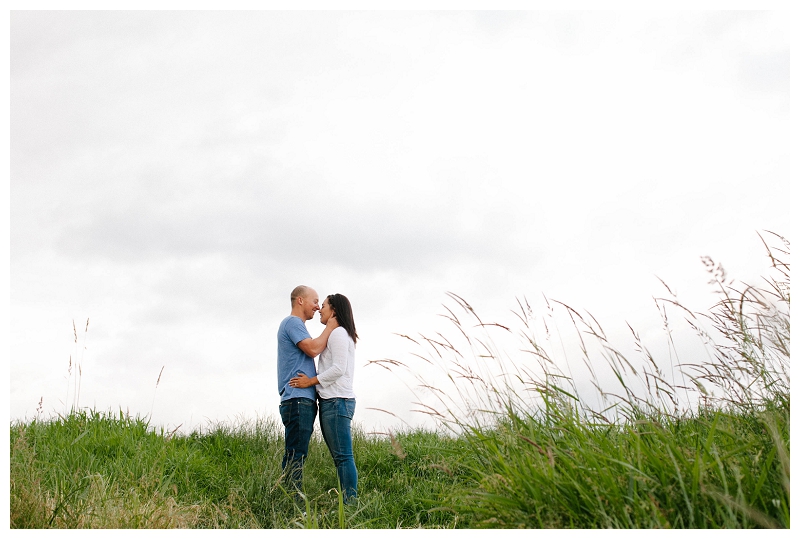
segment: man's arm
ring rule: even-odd
[[[316,338],[307,338],[297,343],[297,346],[307,355],[312,358],[318,356],[326,347],[328,338],[333,330],[339,326],[333,315],[328,321],[322,333]]]

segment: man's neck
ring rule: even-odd
[[[291,316],[295,316],[299,318],[303,321],[305,322],[305,317],[302,308],[293,308],[290,314]]]

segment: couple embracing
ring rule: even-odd
[[[318,408],[322,434],[336,467],[343,498],[346,504],[357,496],[357,475],[352,448],[351,423],[355,408],[355,395],[353,390],[356,332],[350,301],[342,294],[333,294],[326,297],[320,307],[317,292],[306,286],[298,286],[291,293],[291,314],[281,322],[278,332],[278,388],[281,399],[280,412],[285,429],[285,451],[282,463],[290,489],[296,492],[302,491],[302,473]],[[313,319],[315,312],[320,310],[320,322],[326,326],[317,338],[311,337],[305,325],[305,321]],[[319,356],[317,367],[313,361],[315,356]]]

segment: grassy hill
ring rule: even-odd
[[[758,287],[729,281],[720,265],[705,260],[720,299],[708,313],[693,313],[669,297],[658,307],[674,306],[707,345],[701,360],[680,364],[681,377],[668,377],[633,332],[641,356],[637,365],[610,344],[596,321],[564,305],[579,334],[586,366],[593,372],[592,361],[605,360],[619,383],[613,390],[599,388],[605,406],[597,410],[579,397],[573,380],[550,358],[532,328],[530,312],[520,303],[521,332],[529,348],[522,351],[540,362],[540,374],[506,367],[483,335],[474,335],[471,328],[512,331],[501,325],[484,323],[464,299],[452,296],[467,317],[475,317],[479,324],[466,324],[449,308],[449,317],[466,342],[458,347],[442,336],[421,339],[430,352],[430,363],[442,365],[454,387],[432,392],[443,397],[423,407],[441,420],[439,431],[406,431],[383,436],[354,431],[354,453],[359,474],[359,501],[353,507],[340,505],[334,465],[317,431],[305,468],[305,503],[298,506],[281,485],[282,427],[268,421],[213,425],[185,436],[151,427],[146,419],[121,413],[75,410],[65,416],[11,422],[10,432],[10,527],[16,528],[584,528],[790,528],[789,266],[778,255],[788,255],[788,242],[781,237],[785,249],[767,248],[774,276]],[[498,359],[501,376],[469,366],[469,349],[483,365]],[[696,404],[678,406],[683,397]]]

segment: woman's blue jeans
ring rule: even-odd
[[[357,497],[357,471],[355,465],[352,447],[351,424],[355,409],[355,399],[343,398],[335,398],[327,399],[319,398],[319,416],[322,433],[335,464],[344,501]]]
[[[280,413],[285,429],[285,451],[282,463],[282,467],[286,474],[285,479],[289,488],[295,491],[302,491],[302,485],[303,465],[308,453],[309,442],[313,432],[313,427],[317,412],[317,405],[314,400],[306,398],[293,398],[280,403]]]

